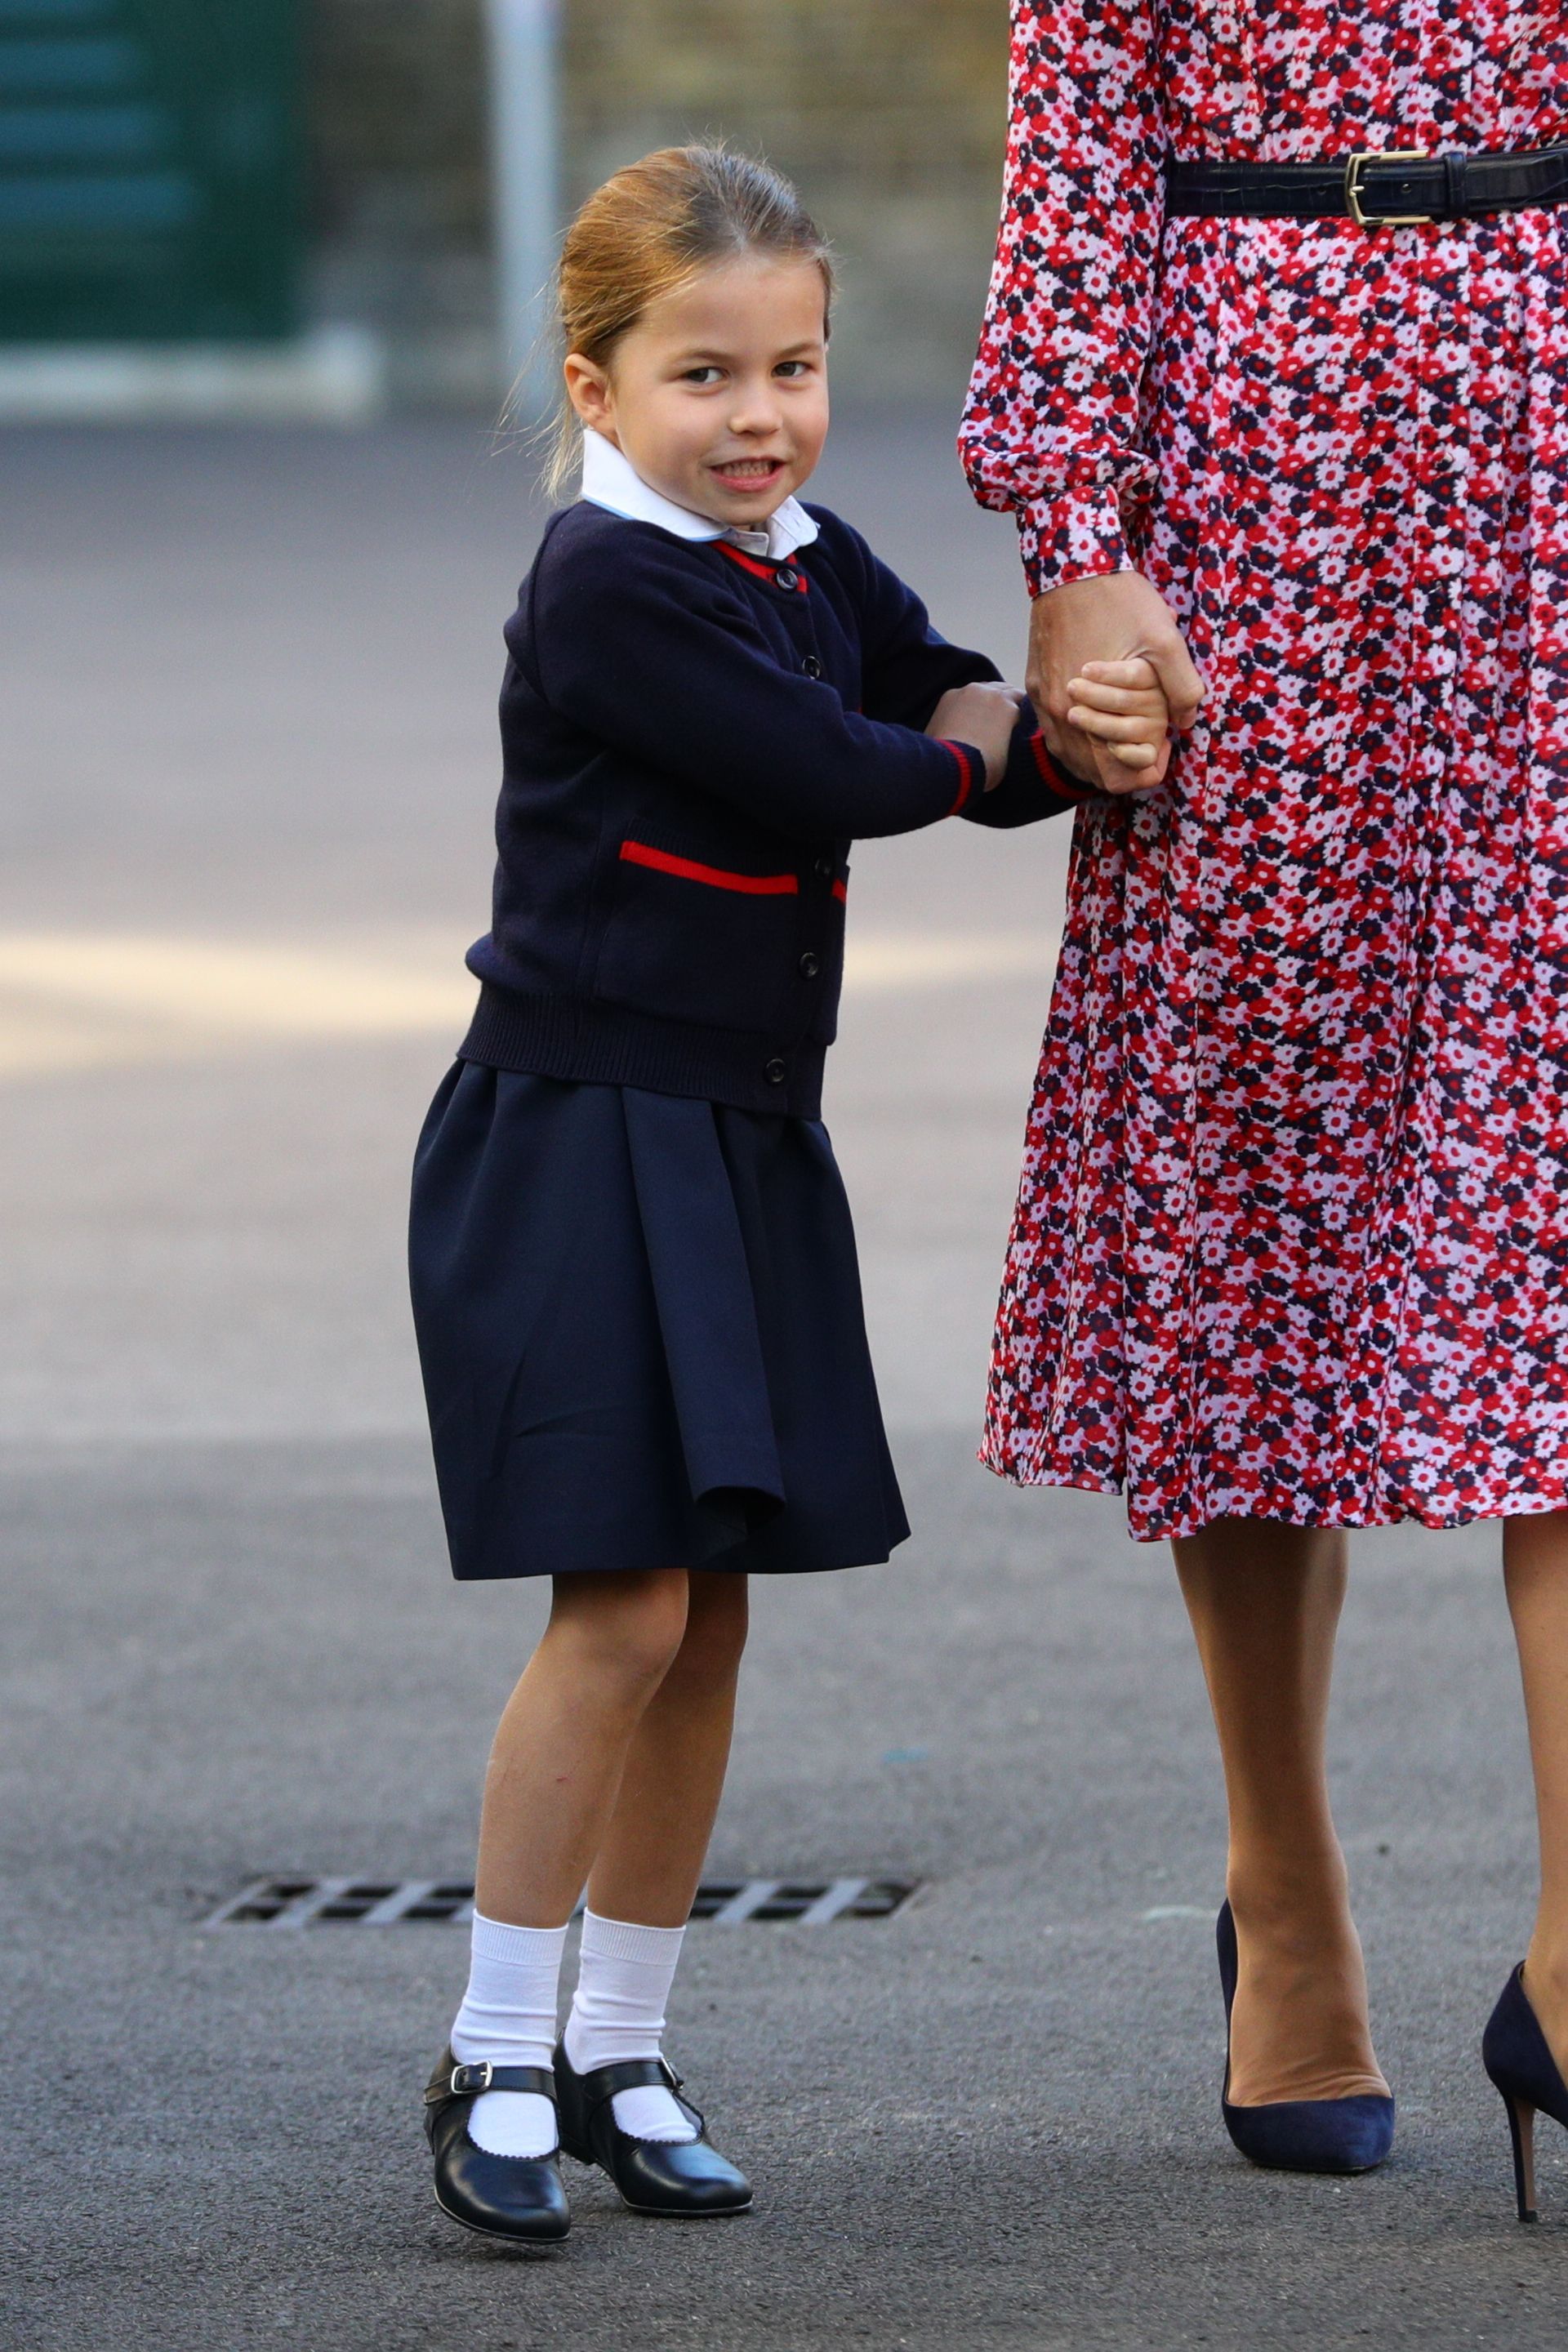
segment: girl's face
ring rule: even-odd
[[[689,285],[655,301],[616,348],[607,370],[573,353],[564,363],[568,391],[579,417],[618,446],[645,481],[676,503],[730,526],[759,526],[812,475],[828,427],[826,298],[822,274],[814,263],[748,256],[704,269]]]

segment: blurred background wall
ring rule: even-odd
[[[493,399],[500,373],[496,349],[484,0],[310,0],[306,38],[309,303],[315,316],[353,320],[376,329],[385,341],[392,396],[403,406],[482,405]],[[614,13],[618,0],[593,0],[595,12]]]
[[[568,195],[577,197],[610,171],[654,145],[711,129],[763,153],[798,182],[844,258],[847,294],[835,357],[839,375],[883,396],[961,390],[971,365],[995,231],[1005,136],[1008,9],[1005,0],[576,0],[566,10],[563,49]]]
[[[968,373],[994,232],[1005,127],[1006,0],[564,0],[560,33],[562,198],[569,208],[614,169],[655,146],[714,132],[766,156],[799,182],[842,254],[847,288],[836,360],[841,383],[886,395],[957,392]],[[485,402],[495,382],[483,0],[315,0],[310,108],[316,305],[376,327],[386,336],[395,393],[405,403]]]
[[[563,216],[602,176],[655,145],[715,133],[769,158],[797,181],[841,252],[847,289],[837,355],[841,385],[884,397],[958,396],[973,351],[996,217],[1005,109],[1006,0],[0,0],[0,352],[37,373],[42,349],[135,348],[223,345],[241,367],[244,347],[346,324],[371,331],[384,388],[403,409],[488,408],[508,370],[498,344],[491,21],[504,5],[555,23],[557,187],[552,210]]]

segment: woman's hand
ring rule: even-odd
[[[1021,690],[998,683],[977,683],[949,690],[942,697],[925,730],[927,734],[970,745],[981,751],[986,769],[984,790],[991,791],[1002,779],[1024,697]]]
[[[1072,719],[1074,680],[1085,680],[1091,667],[1141,658],[1150,665],[1166,705],[1169,725],[1184,732],[1194,719],[1205,691],[1172,614],[1157,590],[1137,572],[1128,571],[1076,581],[1048,591],[1033,603],[1027,686],[1049,750],[1067,768],[1114,793],[1144,788],[1163,781],[1170,761],[1170,739],[1163,740],[1153,762],[1134,771]]]
[[[1118,790],[1149,786],[1168,764],[1170,719],[1168,706],[1154,667],[1145,656],[1121,662],[1092,662],[1085,665],[1085,676],[1069,680],[1068,722],[1131,773],[1119,780]]]

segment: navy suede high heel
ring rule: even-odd
[[[1387,2095],[1359,2095],[1333,2100],[1276,2103],[1239,2106],[1229,2102],[1230,2064],[1229,2029],[1237,1976],[1237,1937],[1228,1900],[1221,1907],[1216,1926],[1218,1960],[1226,2014],[1227,2040],[1222,2115],[1232,2142],[1249,2161],[1263,2168],[1321,2173],[1356,2174],[1378,2168],[1391,2152],[1394,2128],[1394,2100]]]
[[[1485,2029],[1481,2053],[1486,2072],[1504,2100],[1510,2121],[1519,2221],[1522,2223],[1536,2221],[1533,2130],[1536,2112],[1543,2112],[1568,2128],[1568,2090],[1522,1984],[1522,1962],[1511,1974]]]

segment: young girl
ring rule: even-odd
[[[484,1792],[469,1986],[425,2097],[438,2202],[460,2223],[537,2248],[560,2242],[569,2221],[557,2151],[602,2166],[635,2210],[676,2217],[737,2213],[752,2201],[748,2180],[716,2151],[660,2052],[667,1997],[724,1779],[751,1571],[791,1574],[885,1560],[908,1533],[867,1352],[850,1220],[818,1104],[839,989],[849,842],[963,815],[1004,826],[1058,813],[1087,792],[1055,771],[1026,708],[984,657],[942,642],[918,600],[837,516],[796,503],[826,436],[829,255],[791,189],[763,167],[720,151],[664,151],[617,174],[587,203],[566,237],[559,281],[572,437],[582,428],[583,498],[552,521],[509,628],[493,927],[468,958],[482,986],[475,1019],[418,1144],[411,1234],[412,1288],[442,1503],[457,1578],[552,1577],[551,1621],[500,1722]],[[1102,680],[1095,726],[1135,775],[1164,740],[1164,703],[1137,664]],[[579,1980],[563,2042],[554,2039],[565,1926],[586,1885]]]

